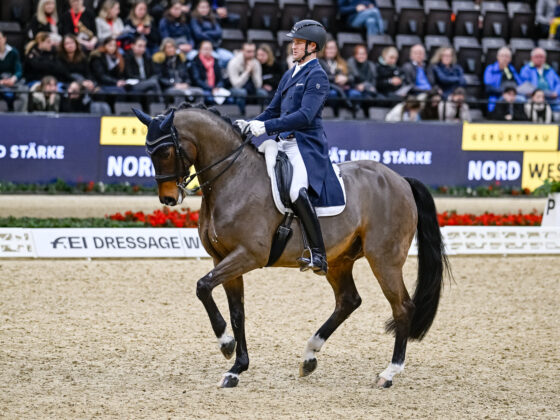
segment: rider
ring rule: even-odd
[[[325,249],[320,226],[314,206],[336,206],[345,204],[342,190],[329,158],[328,147],[322,124],[321,113],[329,92],[329,79],[316,58],[325,45],[327,38],[326,30],[320,23],[313,20],[303,20],[296,23],[287,35],[292,41],[293,58],[296,65],[285,73],[269,106],[251,122],[240,120],[235,122],[243,131],[248,126],[254,136],[275,135],[278,148],[286,153],[294,169],[290,195],[293,210],[302,223],[309,242],[311,255],[307,256],[306,249],[298,261],[301,271],[311,269],[318,275],[326,275],[328,269]]]

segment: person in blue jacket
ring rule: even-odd
[[[496,102],[501,95],[505,87],[510,86],[516,87],[522,83],[521,79],[511,62],[512,54],[508,47],[501,47],[497,53],[497,61],[494,63],[487,66],[484,73],[484,80],[485,90],[488,95],[488,111],[491,112],[495,109]]]
[[[169,6],[159,24],[159,32],[162,39],[171,38],[175,41],[180,51],[186,55],[190,61],[197,53],[194,49],[194,40],[188,23],[187,22],[184,6],[180,0],[171,0]]]
[[[340,15],[345,18],[348,25],[355,29],[359,29],[366,28],[367,35],[376,35],[384,33],[384,23],[380,12],[376,5],[375,0],[338,0],[338,6]]]
[[[531,51],[531,61],[523,67],[520,72],[520,77],[523,82],[527,82],[534,86],[535,89],[541,89],[544,93],[547,100],[553,104],[553,108],[558,108],[558,94],[560,91],[560,78],[553,68],[546,63],[546,53],[544,49],[537,47]]]
[[[292,39],[293,59],[298,64],[285,73],[271,102],[264,112],[250,122],[239,120],[235,123],[244,131],[247,126],[256,137],[265,134],[277,136],[278,148],[287,154],[294,169],[294,176],[290,190],[293,212],[300,218],[311,247],[297,260],[302,271],[309,269],[320,275],[326,275],[328,269],[325,248],[319,223],[314,206],[337,206],[345,204],[342,190],[329,158],[329,150],[322,122],[321,113],[329,92],[329,79],[317,59],[317,53],[321,51],[326,42],[327,36],[325,28],[319,23],[313,20],[304,20],[296,23],[287,36]]]

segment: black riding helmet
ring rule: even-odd
[[[286,36],[292,39],[296,38],[306,40],[305,55],[300,59],[302,60],[310,54],[321,51],[325,45],[327,40],[327,33],[323,25],[314,20],[307,19],[295,23],[290,32]],[[310,42],[315,42],[318,48],[314,51],[308,52],[307,48]]]

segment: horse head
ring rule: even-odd
[[[174,109],[164,115],[160,115],[154,118],[147,114],[137,109],[132,109],[139,120],[148,127],[146,139],[146,150],[152,161],[155,171],[155,176],[158,186],[158,195],[161,203],[166,205],[173,206],[181,203],[184,197],[183,191],[179,186],[184,179],[188,176],[188,172],[193,163],[193,158],[188,155],[183,149],[181,145],[175,128],[173,124],[174,114]]]

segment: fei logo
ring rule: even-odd
[[[51,243],[52,248],[55,249],[61,248],[68,249],[88,249],[87,243],[87,239],[85,237],[73,236],[62,236],[54,239]]]

